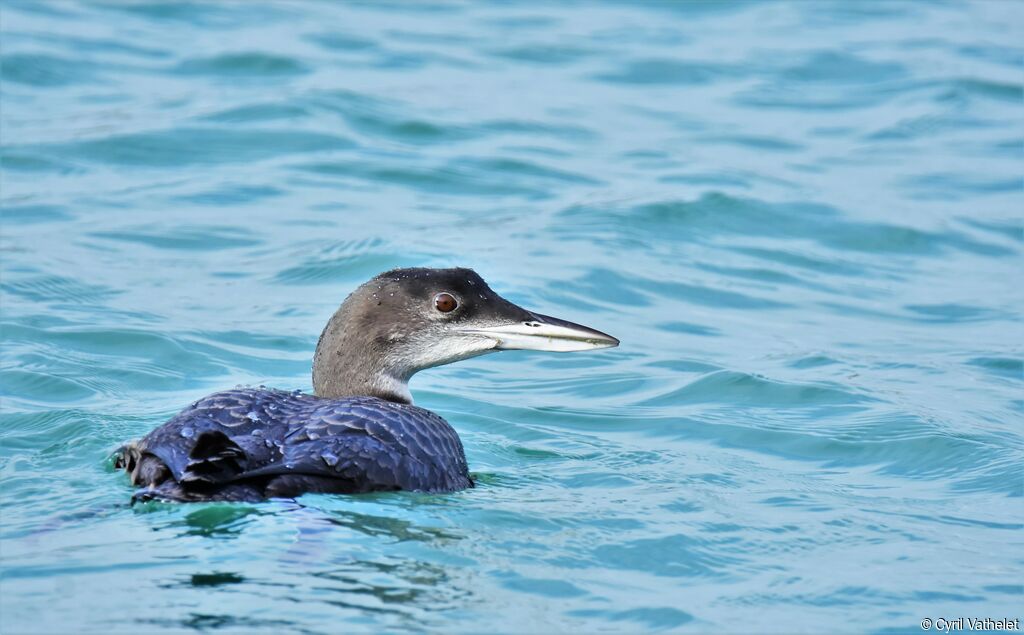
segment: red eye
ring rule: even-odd
[[[448,313],[457,308],[458,303],[455,297],[448,293],[440,293],[435,296],[434,301],[435,307],[439,312]]]

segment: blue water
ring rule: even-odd
[[[215,632],[313,633],[420,629],[441,631],[917,632],[922,618],[1021,617],[1024,600],[1024,331],[1023,327],[1024,4],[1012,2],[389,3],[263,2],[22,2],[2,5],[2,440],[0,444],[0,632]],[[203,394],[244,383],[309,390],[311,354],[325,320],[353,287],[387,267],[474,266],[500,294],[534,310],[591,325],[621,338],[621,348],[583,354],[501,353],[422,373],[411,384],[418,404],[441,413],[460,431],[478,488],[450,495],[311,496],[253,505],[127,505],[132,489],[106,458],[122,441],[142,435]]]

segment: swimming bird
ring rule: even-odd
[[[388,270],[360,286],[345,299],[324,328],[315,350],[312,373],[313,394],[261,388],[241,388],[215,393],[197,401],[141,439],[124,445],[116,454],[115,465],[127,471],[136,490],[132,500],[201,501],[254,501],[278,497],[291,498],[306,492],[350,493],[396,490],[452,492],[473,486],[461,441],[449,423],[435,413],[413,405],[408,381],[418,371],[500,350],[582,351],[618,346],[618,339],[592,328],[525,310],[499,296],[470,268]]]

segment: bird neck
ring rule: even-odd
[[[412,397],[408,387],[409,376],[396,371],[389,362],[387,347],[388,343],[368,335],[372,330],[355,318],[345,303],[337,310],[324,329],[318,342],[313,362],[312,377],[314,392],[317,396],[334,399],[350,396],[372,396],[398,403],[412,404]]]

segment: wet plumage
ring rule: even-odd
[[[245,388],[215,393],[193,404],[140,440],[123,448],[119,461],[141,488],[136,499],[195,500],[258,500],[269,497],[291,497],[307,491],[339,493],[357,493],[386,490],[452,491],[472,486],[461,442],[454,429],[442,418],[426,409],[365,396],[330,400],[299,392]]]

